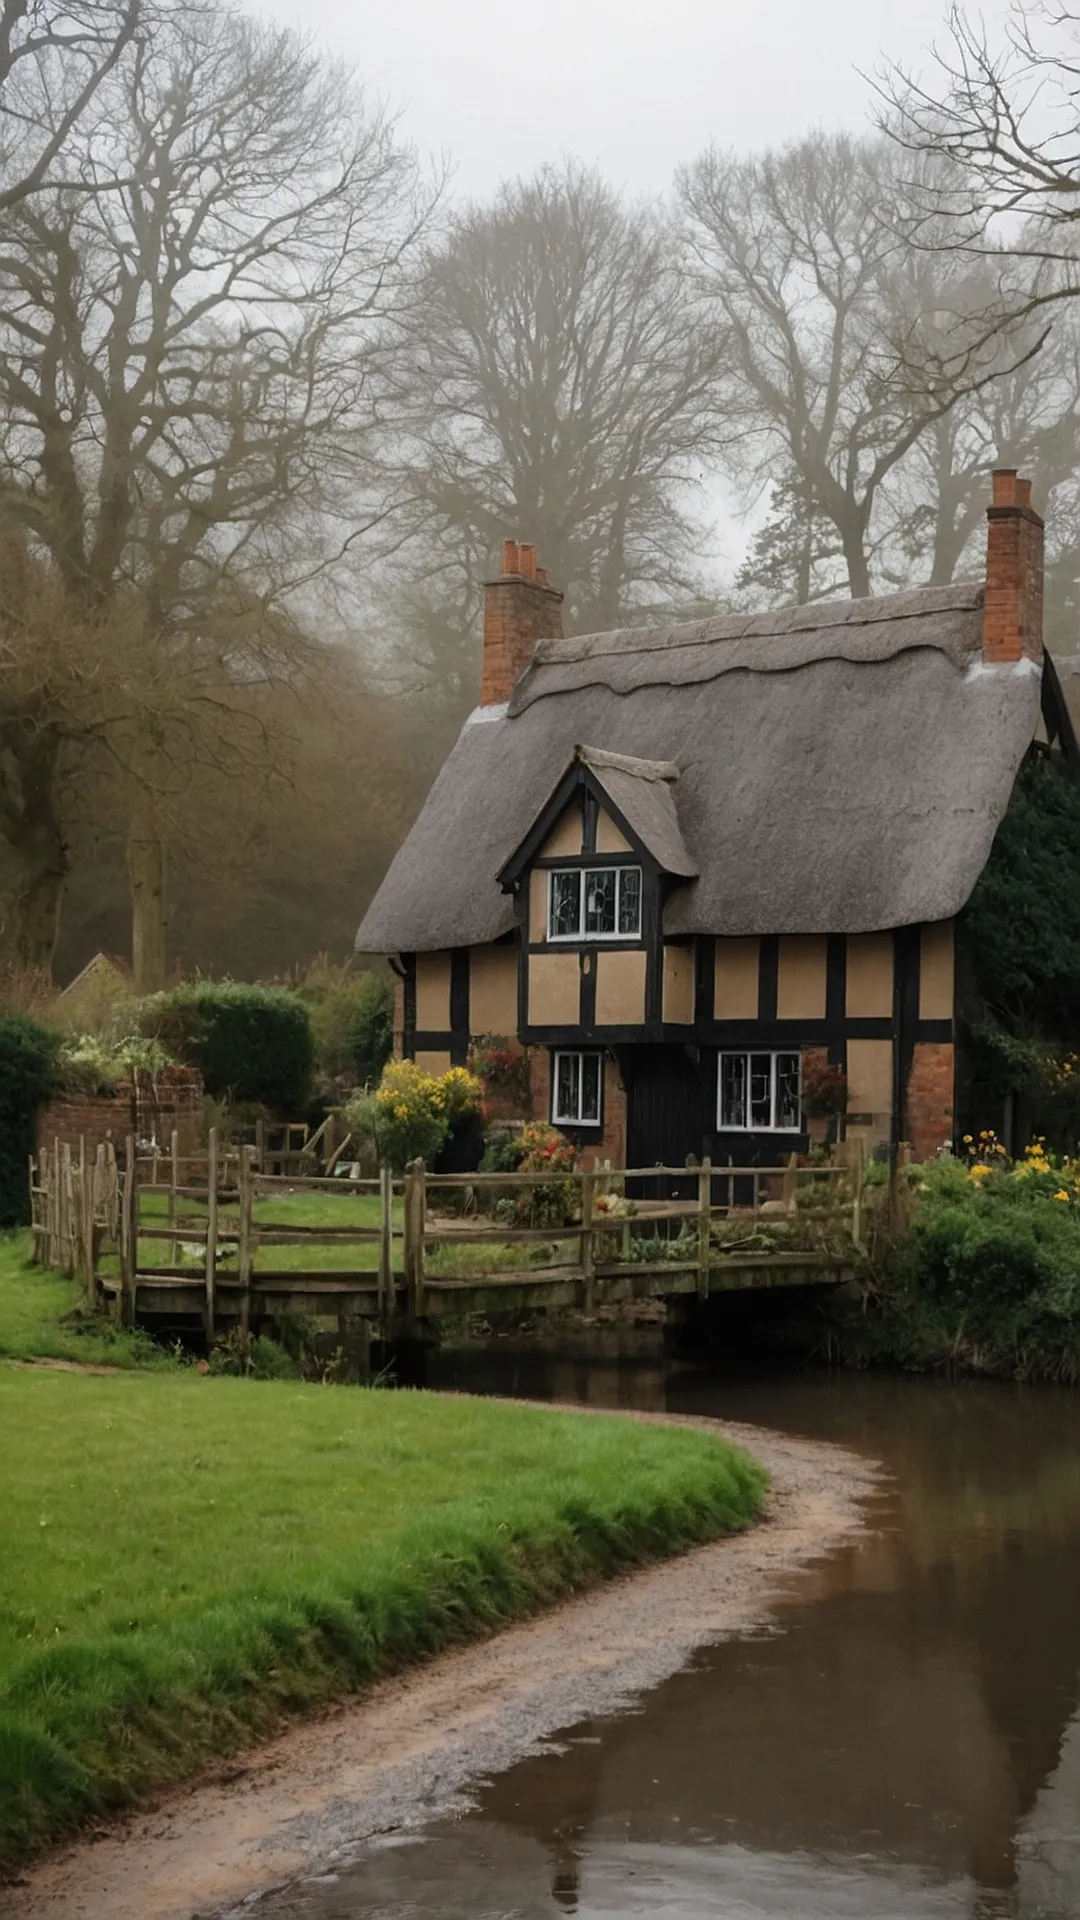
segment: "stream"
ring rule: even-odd
[[[841,1443],[885,1462],[893,1478],[874,1505],[872,1530],[792,1580],[771,1630],[702,1647],[688,1666],[618,1716],[568,1727],[552,1748],[481,1785],[470,1814],[370,1848],[349,1870],[293,1888],[271,1911],[300,1920],[534,1920],[561,1914],[762,1920],[1079,1920],[1080,1904],[1080,1392],[807,1371],[711,1377],[650,1359],[565,1359],[533,1351],[441,1354],[431,1385],[714,1415]]]

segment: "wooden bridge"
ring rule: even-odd
[[[202,1156],[140,1155],[130,1138],[120,1156],[100,1148],[94,1161],[64,1146],[44,1153],[30,1166],[36,1258],[81,1276],[89,1303],[114,1303],[122,1323],[214,1339],[233,1329],[254,1333],[293,1314],[385,1341],[417,1336],[442,1319],[570,1307],[586,1311],[647,1297],[706,1296],[735,1289],[835,1283],[848,1277],[864,1244],[864,1181],[861,1154],[840,1148],[832,1164],[769,1169],[714,1166],[523,1173],[434,1174],[417,1161],[400,1180],[384,1168],[377,1180],[266,1172],[254,1148],[224,1151],[213,1132]]]

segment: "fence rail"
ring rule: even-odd
[[[141,1153],[130,1136],[119,1153],[108,1143],[93,1154],[56,1143],[30,1163],[35,1258],[79,1276],[89,1301],[116,1300],[122,1322],[199,1324],[210,1342],[231,1324],[246,1332],[286,1311],[352,1315],[386,1338],[442,1315],[548,1305],[596,1306],[635,1297],[841,1278],[864,1247],[864,1166],[856,1147],[843,1147],[828,1165],[763,1168],[716,1165],[614,1169],[606,1165],[564,1172],[433,1174],[417,1161],[398,1179],[385,1167],[375,1179],[271,1171],[251,1144],[226,1149],[212,1130],[205,1151],[193,1156],[158,1149]],[[329,1195],[368,1201],[364,1218],[305,1221],[285,1216],[284,1197]],[[656,1198],[646,1187],[680,1181],[685,1197]],[[308,1249],[310,1256],[284,1265],[276,1249]],[[356,1265],[334,1264],[352,1247],[357,1249]]]

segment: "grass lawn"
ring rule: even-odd
[[[465,1223],[456,1219],[454,1238],[428,1245],[427,1268],[434,1275],[555,1264],[573,1264],[577,1257],[577,1241],[558,1241],[558,1229],[553,1229],[551,1243],[471,1244],[460,1231]],[[329,1226],[377,1228],[380,1221],[378,1196],[327,1192],[299,1193],[257,1197],[253,1212],[254,1226],[311,1227]],[[293,1271],[377,1268],[378,1253],[376,1240],[358,1243],[329,1238],[321,1241],[315,1233],[302,1244],[256,1246],[255,1270]],[[169,1241],[142,1239],[138,1250],[141,1267],[164,1264],[169,1258]],[[141,1201],[141,1219],[166,1222],[166,1200],[164,1195],[147,1195]],[[402,1203],[399,1198],[394,1204],[394,1260],[401,1266]],[[195,1270],[203,1265],[202,1248],[189,1239],[182,1259]],[[181,1202],[181,1218],[205,1220],[206,1207],[197,1201]],[[218,1224],[223,1233],[236,1229],[236,1209],[222,1206]],[[236,1254],[223,1248],[219,1260],[227,1267]],[[475,1227],[486,1230],[493,1223],[485,1216],[476,1217]],[[115,1270],[116,1260],[103,1262],[103,1271]],[[176,1237],[184,1245],[182,1226]]]
[[[0,1860],[9,1865],[92,1813],[130,1803],[320,1701],[458,1640],[484,1632],[620,1568],[750,1523],[766,1479],[758,1466],[706,1432],[452,1397],[201,1377],[189,1371],[87,1375],[0,1367],[0,1431],[5,1487],[0,1583]]]
[[[48,1358],[124,1368],[143,1367],[171,1369],[174,1361],[144,1333],[123,1331],[101,1317],[82,1316],[83,1292],[80,1285],[57,1273],[29,1265],[30,1240],[28,1233],[0,1233],[0,1357],[15,1359]]]

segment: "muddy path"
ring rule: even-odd
[[[785,1599],[813,1597],[813,1563],[868,1523],[868,1503],[882,1478],[872,1461],[836,1446],[726,1422],[692,1419],[753,1452],[769,1469],[773,1485],[764,1517],[756,1529],[622,1578],[473,1646],[449,1652],[289,1730],[158,1803],[48,1857],[0,1893],[2,1920],[201,1920],[276,1905],[274,1891],[341,1866],[375,1835],[411,1829],[468,1804],[469,1785],[521,1760],[578,1720],[615,1711],[680,1668],[702,1642],[763,1626]],[[674,1419],[668,1415],[626,1414],[619,1417]]]

